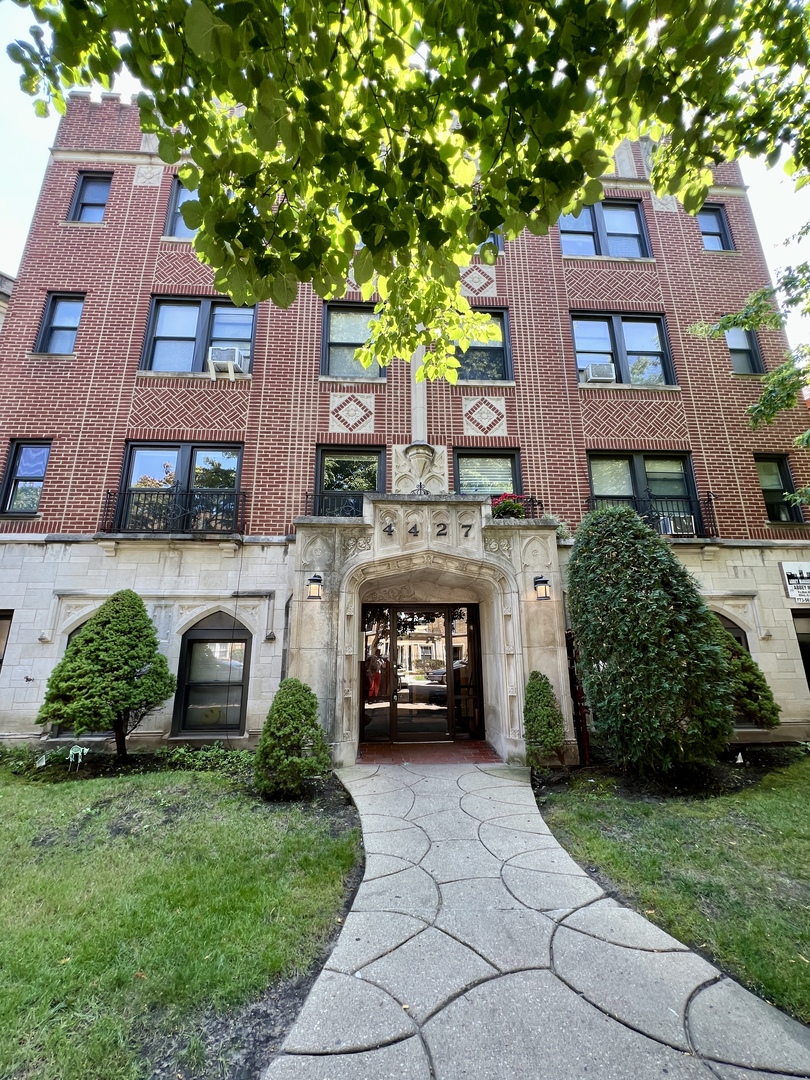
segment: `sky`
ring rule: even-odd
[[[31,20],[29,13],[6,0],[0,0],[0,99],[3,103],[0,118],[0,273],[16,275],[58,122],[56,115],[41,120],[34,115],[32,101],[20,90],[18,69],[5,54],[5,46],[17,37],[26,37]],[[777,268],[805,259],[810,260],[810,239],[801,244],[785,244],[810,217],[810,186],[798,193],[779,167],[768,171],[760,161],[742,162],[744,177],[766,259],[773,275]],[[792,315],[786,328],[792,345],[810,344],[810,318]],[[135,82],[116,87],[124,96],[137,88]]]

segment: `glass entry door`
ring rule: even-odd
[[[361,739],[365,741],[445,741],[483,737],[483,712],[481,704],[480,647],[477,606],[415,605],[396,607],[368,604],[364,609],[364,653],[361,665],[362,703],[361,722]]]

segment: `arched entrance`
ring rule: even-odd
[[[483,739],[484,723],[479,604],[363,604],[363,641],[360,668],[361,695],[360,742],[426,742]]]

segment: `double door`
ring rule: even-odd
[[[360,729],[362,741],[450,741],[457,739],[483,738],[480,631],[477,605],[391,605],[370,604],[363,608],[364,647],[360,673],[362,692]]]

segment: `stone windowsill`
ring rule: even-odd
[[[579,389],[590,390],[628,390],[644,392],[660,391],[671,392],[681,392],[681,387],[676,384],[669,384],[649,386],[636,384],[610,383],[588,383],[578,382]]]
[[[160,237],[160,243],[166,243],[189,246],[193,243],[193,238],[180,237],[176,237],[168,235],[164,235]]]
[[[104,229],[107,227],[107,223],[103,221],[99,222],[88,222],[68,220],[63,220],[58,222],[59,227],[85,229]]]
[[[176,380],[194,380],[225,382],[231,381],[226,373],[218,372],[216,380],[212,379],[210,373],[206,372],[170,372],[146,370],[141,369],[136,372],[137,379],[145,379],[166,378]],[[252,381],[252,373],[235,373],[235,381]]]
[[[509,380],[465,380],[459,379],[456,384],[451,384],[460,389],[483,387],[493,387],[497,388],[508,387],[515,387],[517,382],[513,379]]]
[[[43,520],[44,515],[41,513],[17,512],[11,511],[3,511],[0,515],[0,520],[5,521],[38,521]]]
[[[606,255],[584,255],[562,254],[563,261],[569,260],[576,262],[616,262],[636,264],[656,265],[656,259],[651,257],[633,257]]]
[[[55,362],[67,362],[75,360],[77,354],[73,353],[69,354],[43,353],[35,352],[25,353],[25,360],[45,360]]]
[[[355,377],[351,376],[341,376],[319,375],[319,382],[333,384],[346,384],[350,385],[361,384],[371,384],[382,385],[386,384],[387,380],[385,376],[378,377],[366,376],[368,377],[360,376]]]
[[[780,522],[772,521],[765,521],[764,526],[769,529],[795,528],[800,530],[810,528],[810,522],[804,521],[784,521]]]
[[[756,380],[762,380],[765,376],[767,372],[736,372],[732,371],[731,374],[732,379],[749,380],[755,379]]]

